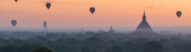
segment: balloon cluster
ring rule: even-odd
[[[95,12],[95,8],[94,7],[90,7],[90,12],[93,14]],[[45,4],[47,5],[46,6],[48,10],[50,9],[51,5],[51,3],[49,2]],[[15,0],[16,3],[18,0]]]
[[[50,9],[51,5],[52,4],[48,2],[47,4],[46,2],[46,6],[48,10]],[[92,8],[91,6],[90,11],[92,14],[95,12],[95,8],[93,7]]]
[[[182,14],[182,12],[181,11],[177,11],[176,14],[178,17],[179,19]],[[94,7],[90,7],[90,12],[93,14],[95,12],[95,8]],[[47,5],[46,6],[48,10],[50,9],[51,5],[51,3],[49,2],[45,4]],[[18,2],[18,0],[15,0],[15,2]]]
[[[16,20],[12,20],[11,23],[12,26],[15,27],[17,23],[17,21]],[[15,0],[16,4],[18,1],[19,0]]]
[[[16,20],[12,20],[11,23],[13,27],[15,27],[17,23],[17,21]],[[176,14],[178,17],[179,19],[182,14],[182,12],[181,11],[177,11]],[[90,9],[89,9],[92,14],[94,14],[95,10],[95,8],[94,7],[90,7]],[[47,5],[46,6],[48,10],[50,9],[51,5],[51,3],[49,2],[45,4]],[[18,2],[18,0],[15,0],[15,2]],[[46,25],[46,20],[45,23]],[[45,24],[44,26],[46,26]]]

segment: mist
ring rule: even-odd
[[[86,31],[98,32],[100,30],[105,31],[107,32],[110,28],[110,26],[100,26],[96,27],[50,27],[46,29],[50,32],[75,32],[73,33],[82,32],[88,32]],[[166,31],[166,32],[177,33],[191,34],[190,30],[191,32],[191,26],[152,26],[153,31],[157,32],[158,33]],[[42,32],[43,30],[43,28],[37,27],[36,28],[32,27],[31,28],[29,27],[14,27],[16,28],[8,27],[0,27],[0,31],[13,31],[13,30],[17,31],[21,31],[36,32]],[[131,32],[136,31],[134,30],[138,27],[134,26],[113,26],[114,30],[119,33],[124,33]]]

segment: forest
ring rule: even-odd
[[[16,32],[12,33],[6,32],[0,32],[0,52],[190,52],[191,50],[191,40],[189,35],[184,36],[180,36],[180,34],[162,35],[159,36],[154,38],[136,38],[131,36],[131,34],[116,33],[100,32],[94,32],[76,33],[69,33],[59,32],[61,33],[55,32],[57,33],[51,32],[47,33],[43,32]],[[11,37],[7,36],[10,35],[11,35]],[[163,34],[165,33],[160,33]]]

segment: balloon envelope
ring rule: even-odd
[[[18,0],[15,0],[16,3]]]
[[[95,8],[93,7],[92,8],[91,6],[90,11],[92,14],[95,12]]]
[[[178,17],[179,19],[182,13],[181,11],[177,11],[176,14]]]
[[[46,3],[46,7],[49,9],[51,7],[51,3]]]
[[[11,23],[13,27],[15,27],[17,23],[17,21],[16,20],[12,20]]]

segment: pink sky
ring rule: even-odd
[[[152,26],[191,26],[191,0],[67,0],[50,0],[52,1],[44,0],[19,0],[18,3],[15,3],[14,0],[0,0],[0,27],[11,27],[11,25],[10,21],[13,19],[17,20],[18,23],[16,27],[42,27],[43,21],[46,20],[48,24],[48,27],[69,27],[88,26],[133,26],[137,26],[141,21],[144,9],[146,12],[147,20],[150,24]],[[52,6],[49,11],[45,6],[46,2],[52,2]],[[90,7],[95,7],[96,9],[95,13],[92,15],[89,10]],[[180,19],[176,15],[176,11],[180,11],[179,10],[183,13]]]

